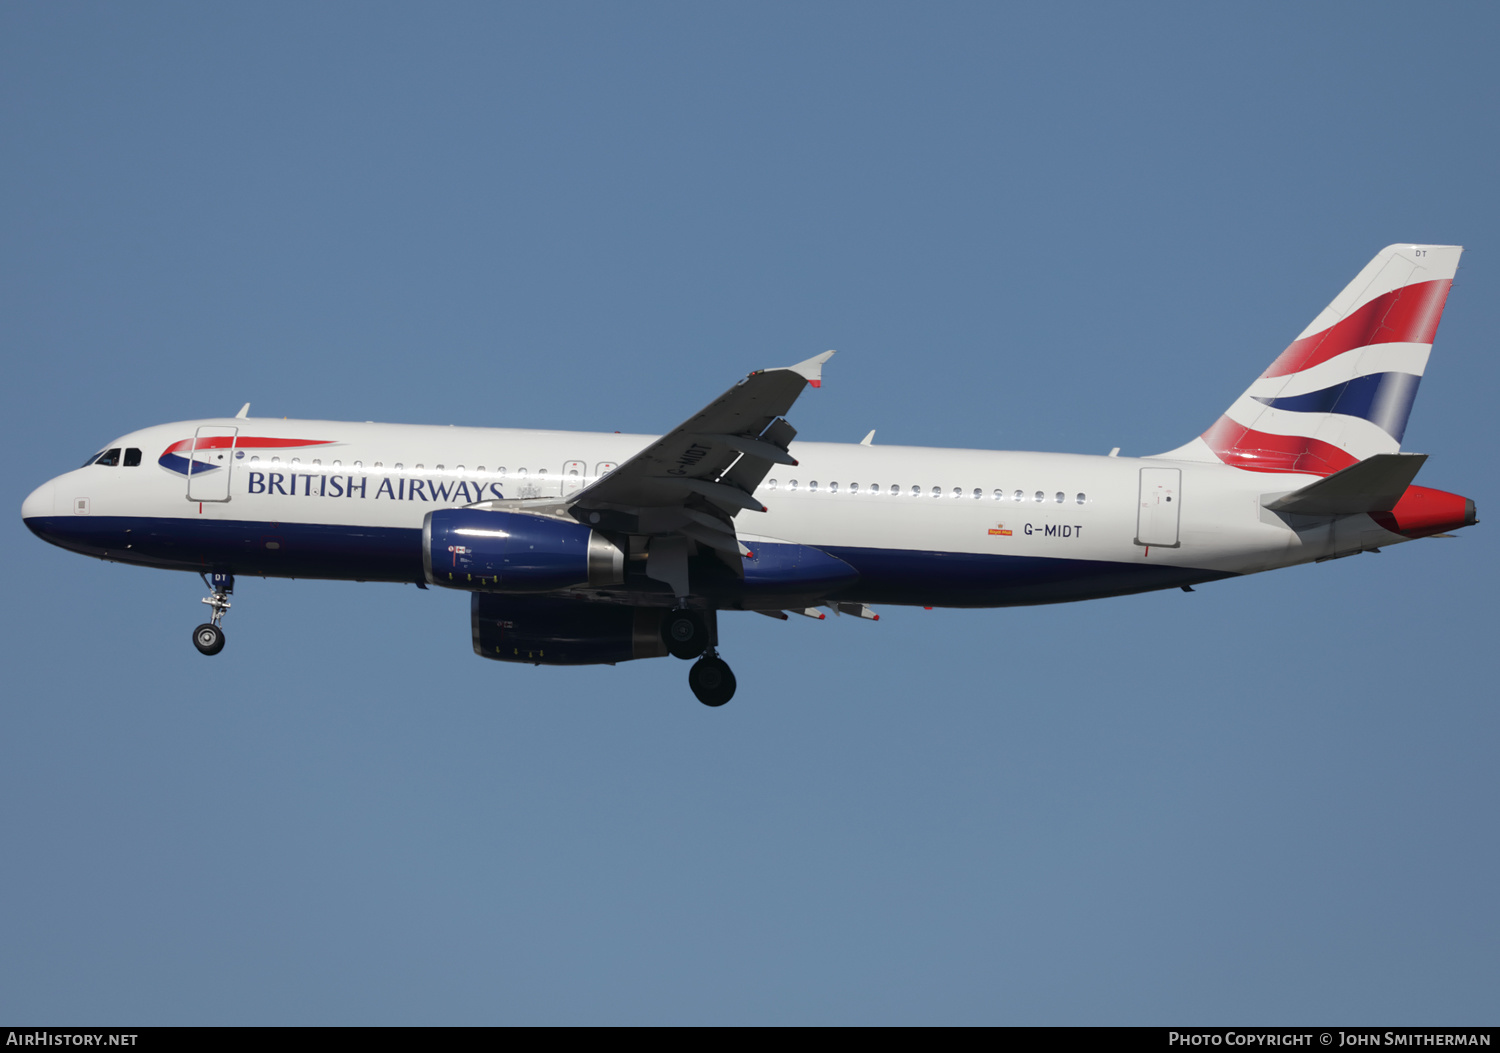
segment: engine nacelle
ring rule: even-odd
[[[479,656],[496,660],[551,665],[611,664],[637,659],[667,655],[661,629],[664,610],[544,597],[512,596],[475,592],[471,598],[471,616],[474,650]]]
[[[582,525],[570,521],[521,513],[460,508],[434,510],[426,516],[423,529],[423,560],[427,582],[457,589],[521,593],[537,593],[577,587],[618,585],[624,581],[625,552],[606,537]]]

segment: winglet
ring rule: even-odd
[[[817,388],[821,387],[821,369],[823,364],[837,352],[830,350],[787,368],[802,375],[808,382],[811,387]]]
[[[236,419],[244,419],[248,417],[248,412],[251,404],[247,402],[241,408],[237,414],[235,415]]]

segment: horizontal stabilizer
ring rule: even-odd
[[[1383,512],[1390,511],[1403,496],[1427,458],[1424,454],[1387,453],[1374,455],[1299,489],[1266,502],[1265,507],[1274,512],[1322,516]]]

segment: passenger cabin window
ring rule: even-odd
[[[138,448],[126,448],[124,458],[124,466],[134,467],[140,465],[142,460],[142,451]]]
[[[849,494],[859,494],[859,485],[856,481],[849,484]]]
[[[121,450],[118,448],[112,448],[99,455],[94,463],[100,465],[113,467],[119,465]]]

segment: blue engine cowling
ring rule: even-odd
[[[526,593],[536,593],[576,587],[617,585],[624,581],[624,551],[601,534],[573,521],[522,513],[461,508],[435,510],[427,515],[423,529],[423,560],[427,582],[457,589]]]
[[[479,656],[496,660],[551,665],[611,664],[640,658],[659,657],[667,654],[661,631],[664,609],[636,607],[545,597],[498,595],[476,591],[471,598],[471,616],[474,650]]]

